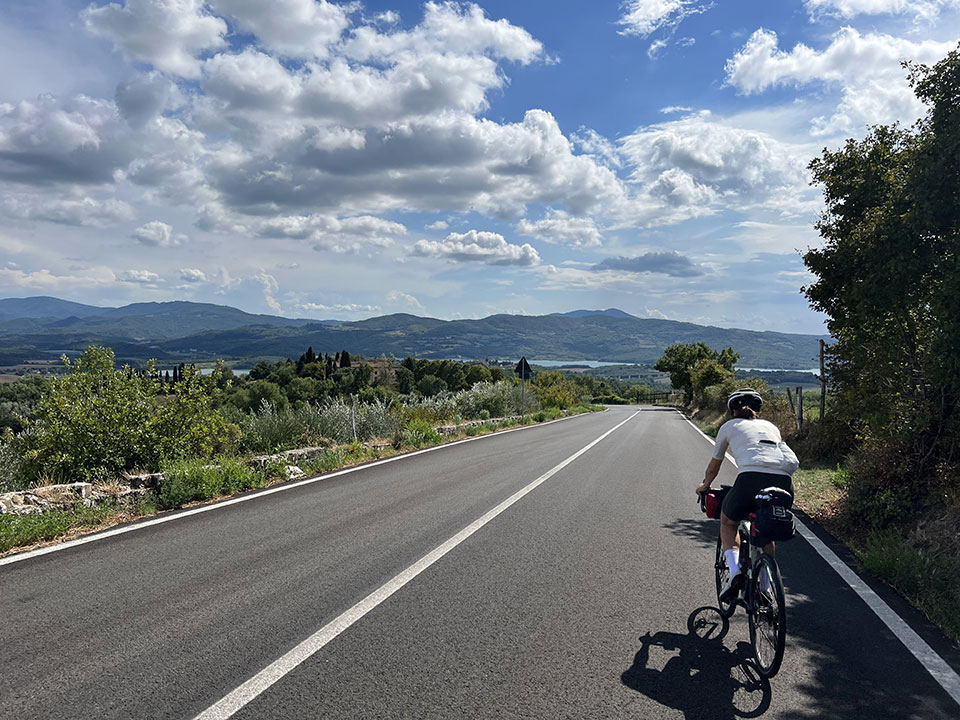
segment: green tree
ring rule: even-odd
[[[928,470],[950,461],[959,432],[957,406],[960,393],[960,150],[960,56],[955,50],[933,67],[906,64],[909,81],[919,99],[928,105],[926,115],[912,127],[877,126],[861,141],[848,140],[843,149],[825,152],[811,164],[815,182],[823,186],[826,209],[817,226],[824,241],[821,247],[807,251],[803,259],[817,279],[803,290],[814,308],[826,313],[828,329],[835,340],[830,352],[830,378],[839,402],[834,403],[838,413],[856,427],[869,446],[888,455],[896,451],[900,460],[886,465],[912,484],[928,475]]]
[[[418,381],[416,386],[418,391],[427,397],[431,397],[447,390],[447,384],[442,380],[434,375],[426,374]]]
[[[581,396],[580,386],[565,374],[558,371],[546,371],[538,374],[534,379],[532,385],[538,400],[545,407],[555,407],[563,409],[575,406],[580,402]]]
[[[208,457],[228,443],[233,430],[214,408],[210,388],[194,368],[179,368],[179,380],[168,397],[160,397],[161,383],[152,361],[144,374],[135,373],[128,367],[114,369],[114,352],[108,348],[91,347],[74,363],[63,357],[68,373],[53,379],[49,393],[40,401],[31,433],[24,436],[24,458],[34,479],[70,482],[80,479],[101,479],[135,468],[157,469],[165,459],[190,456]]]
[[[399,393],[406,394],[410,393],[415,388],[415,376],[413,371],[405,365],[401,365],[397,370],[396,374],[397,380],[397,389]]]
[[[688,402],[693,398],[693,380],[691,374],[694,367],[702,361],[714,361],[721,367],[732,373],[739,356],[731,347],[725,348],[719,353],[702,342],[688,344],[675,344],[666,348],[663,355],[653,367],[658,371],[670,373],[671,384],[674,388],[683,390]]]

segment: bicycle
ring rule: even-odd
[[[785,595],[780,570],[775,558],[761,549],[772,540],[785,540],[793,537],[793,518],[788,508],[792,503],[792,495],[778,488],[767,488],[756,495],[756,507],[739,526],[740,546],[740,571],[745,578],[741,596],[725,603],[720,596],[730,576],[719,534],[717,539],[715,561],[715,579],[719,611],[726,618],[731,617],[739,604],[747,612],[751,645],[759,674],[765,678],[772,678],[779,670],[784,656],[786,630]],[[774,516],[777,522],[789,523],[790,533],[774,528],[770,534],[779,537],[771,537],[758,531],[758,513]],[[707,516],[719,518],[719,505],[730,486],[721,486],[720,491],[711,491],[700,496],[701,509],[707,513],[707,494],[713,492],[717,500],[714,504],[717,514]]]

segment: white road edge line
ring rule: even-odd
[[[637,415],[637,411],[572,455],[515,493],[400,573],[324,626],[318,631],[245,682],[219,701],[195,717],[194,720],[227,720],[283,677],[326,645],[469,537],[562,469],[584,454]]]
[[[960,706],[960,675],[940,656],[845,563],[808,528],[797,518],[796,523],[801,535],[860,597],[867,605],[914,656],[955,702]],[[678,411],[682,418],[710,443],[715,445],[715,441],[707,435],[688,418]],[[736,468],[736,463],[728,456]]]
[[[525,425],[484,435],[451,442],[337,471],[323,474],[298,481],[288,483],[232,499],[217,502],[163,517],[151,519],[57,544],[0,558],[0,567],[27,560],[31,558],[72,548],[81,545],[128,533],[195,515],[254,500],[321,481],[435,451],[461,444],[490,438],[572,419],[581,415],[576,415],[531,425]]]

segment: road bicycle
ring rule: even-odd
[[[780,571],[776,559],[761,549],[772,539],[758,532],[757,513],[775,517],[783,524],[789,524],[789,533],[778,529],[770,533],[778,540],[790,539],[793,534],[793,518],[788,508],[792,501],[790,494],[778,488],[768,488],[757,494],[755,508],[739,526],[740,546],[740,568],[744,581],[740,595],[725,603],[720,596],[730,577],[719,533],[717,538],[715,560],[715,579],[719,611],[726,618],[732,617],[738,605],[744,607],[748,618],[750,641],[759,673],[765,678],[771,678],[779,671],[784,655],[786,630],[785,595]],[[729,486],[722,486],[720,491],[708,491],[719,497],[717,502],[712,504],[717,508],[715,517],[719,518],[719,505]],[[700,497],[701,508],[707,513],[707,492]]]

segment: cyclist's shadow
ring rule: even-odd
[[[730,624],[715,608],[703,607],[694,611],[688,619],[688,634],[661,631],[651,635],[649,631],[639,638],[641,645],[631,667],[620,676],[623,684],[659,703],[683,711],[685,718],[709,718],[726,719],[759,717],[769,708],[771,697],[770,683],[759,676],[749,657],[751,652],[748,643],[739,643],[736,651],[731,651],[722,643]],[[659,648],[656,658],[651,659],[651,648]],[[669,656],[665,663],[661,663],[663,656]]]

